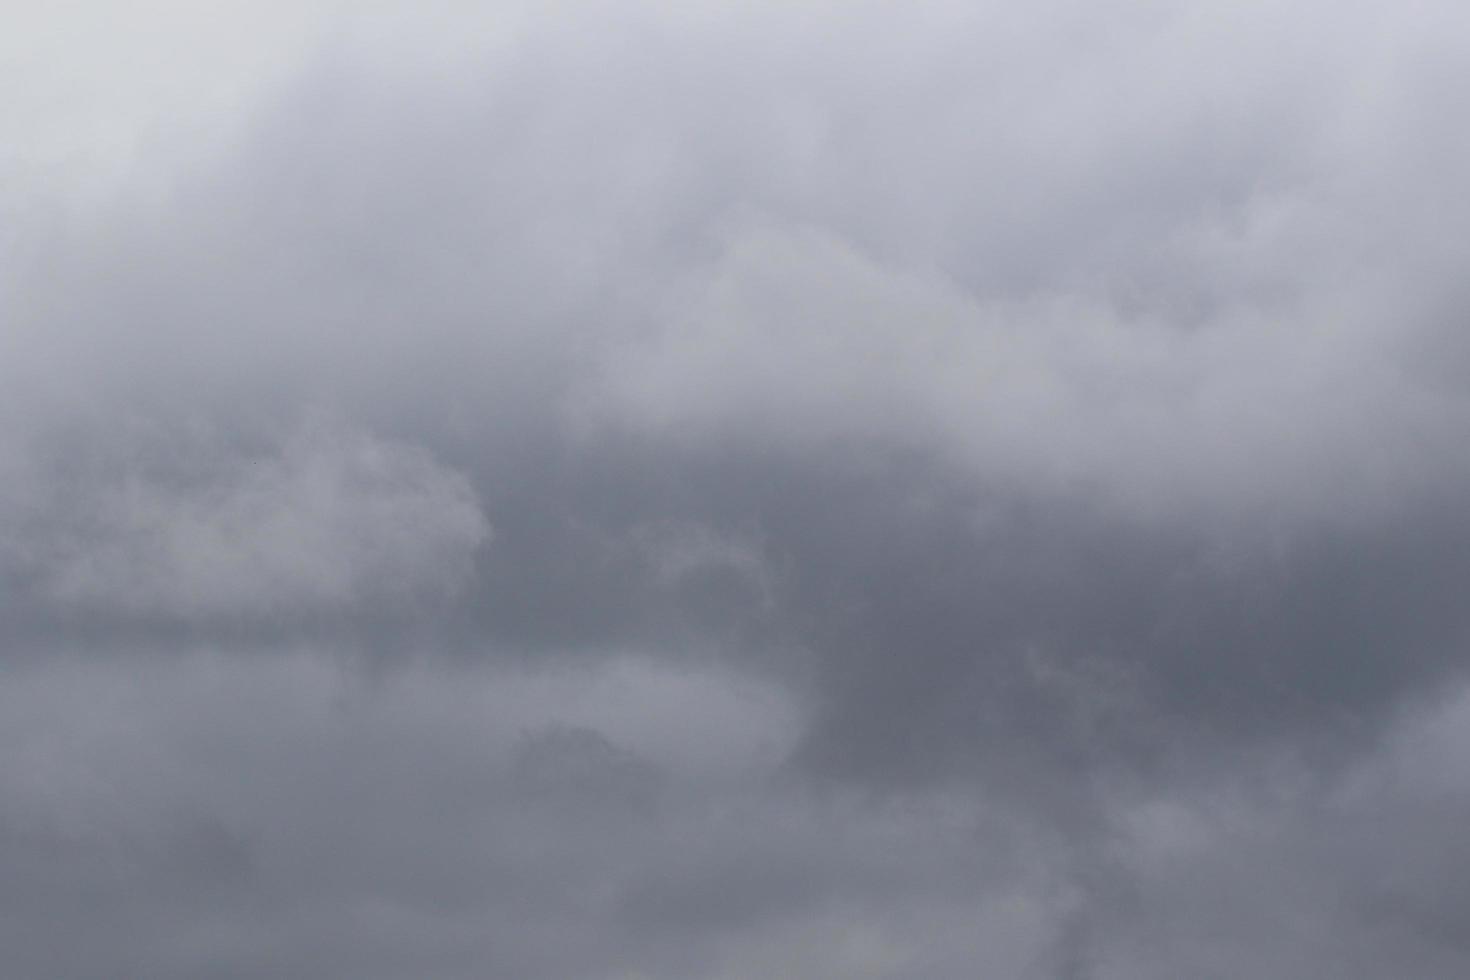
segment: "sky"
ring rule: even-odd
[[[1346,0],[932,0],[352,2],[345,0],[82,0],[5,8],[0,35],[0,975],[17,980],[745,980],[1305,980],[1448,980],[1470,974],[1470,331],[1470,13],[1449,0],[1381,4]]]

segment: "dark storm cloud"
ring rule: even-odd
[[[0,112],[4,266],[0,273],[0,746],[0,974],[28,977],[886,977],[1461,976],[1466,969],[1464,649],[1470,548],[1464,293],[1463,15],[1437,2],[1387,15],[1368,4],[1056,4],[498,5],[493,9],[221,4],[215,25],[181,5],[143,4],[135,19],[36,14],[3,71],[22,104]]]

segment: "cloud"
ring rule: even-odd
[[[922,944],[936,934],[960,934],[958,908],[980,900],[959,868],[977,861],[964,812],[917,817],[929,843],[908,836],[913,816],[812,798],[752,767],[766,749],[716,737],[748,722],[727,717],[728,684],[716,677],[629,664],[554,680],[518,672],[408,670],[375,684],[313,652],[285,657],[211,656],[181,665],[169,658],[77,670],[54,666],[28,673],[6,691],[4,779],[25,793],[8,796],[0,826],[0,860],[31,897],[6,917],[8,958],[22,970],[91,974],[106,967],[92,958],[110,947],[113,961],[149,962],[164,976],[189,975],[225,961],[241,971],[291,969],[308,959],[327,974],[395,975],[415,961],[444,976],[479,976],[486,968],[532,976],[607,976],[610,968],[650,975],[718,976],[756,967],[823,963],[822,941],[843,939],[837,968],[934,959]],[[86,893],[105,904],[88,943],[74,944],[55,925],[86,914]],[[707,742],[737,765],[690,765],[681,741]],[[77,701],[92,706],[89,724],[56,738]],[[940,914],[886,920],[898,903],[918,903]],[[992,936],[1021,952],[1034,938]],[[1000,907],[998,928],[1026,911]],[[655,737],[623,741],[628,725]]]
[[[1421,328],[1342,305],[1360,286],[1352,281],[1293,283],[1281,299],[1233,296],[1219,307],[1180,316],[1176,310],[1130,309],[1116,298],[1062,288],[1023,299],[979,297],[937,270],[886,265],[841,237],[818,230],[760,221],[727,234],[715,259],[671,287],[654,333],[613,349],[583,412],[591,425],[617,420],[654,438],[693,442],[709,439],[803,451],[832,444],[899,446],[946,460],[981,485],[1023,494],[1087,493],[1142,521],[1378,517],[1446,481],[1463,481],[1451,448],[1466,428],[1467,405],[1404,361],[1397,348]],[[1269,241],[1232,243],[1232,248],[1271,251]],[[1315,222],[1317,215],[1293,215],[1281,220]],[[1180,234],[1212,234],[1185,226]],[[1262,237],[1292,233],[1271,228]]]
[[[1097,849],[1026,823],[1028,813],[959,788],[880,799],[770,777],[760,743],[720,743],[729,679],[626,661],[552,680],[535,672],[414,667],[374,681],[319,651],[264,658],[226,651],[182,663],[169,656],[111,665],[54,664],[20,673],[6,689],[0,772],[13,791],[0,809],[0,859],[7,871],[6,955],[23,975],[63,972],[98,976],[118,961],[151,963],[161,976],[190,976],[223,962],[239,973],[285,970],[308,960],[327,975],[392,976],[416,961],[446,977],[481,975],[486,968],[535,976],[735,976],[766,969],[797,974],[964,977],[980,962],[1007,976],[1299,975],[1304,964],[1328,964],[1345,977],[1372,977],[1396,963],[1421,976],[1453,976],[1464,964],[1458,834],[1465,816],[1464,697],[1405,712],[1379,748],[1332,775],[1293,751],[1266,753],[1228,779],[1184,778],[1155,794],[1112,793],[1105,811],[1109,833]],[[690,738],[720,747],[734,765],[707,765],[677,747]],[[79,944],[63,926],[84,916],[92,929]]]
[[[469,482],[418,450],[325,422],[307,422],[275,445],[244,447],[221,444],[219,433],[162,428],[102,447],[84,446],[77,456],[35,462],[33,499],[9,513],[11,544],[7,556],[38,599],[63,609],[117,616],[193,620],[228,618],[292,618],[433,600],[461,589],[472,574],[474,552],[489,539],[489,527]]]
[[[1436,0],[1388,13],[1365,4],[887,4],[441,3],[423,11],[323,2],[219,5],[206,20],[172,2],[38,12],[0,43],[0,82],[20,95],[0,115],[0,460],[0,972],[7,976],[882,977],[1463,976],[1460,855],[1467,523],[1464,258],[1463,13]]]

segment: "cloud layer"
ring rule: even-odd
[[[1470,574],[1470,355],[1461,331],[1469,143],[1459,134],[1470,22],[1451,4],[1202,3],[879,4],[443,3],[426,10],[332,2],[193,5],[156,1],[119,13],[100,4],[29,14],[0,46],[0,83],[22,95],[0,111],[0,677],[0,974],[18,977],[812,978],[1462,977],[1467,969],[1467,632],[1461,586]]]

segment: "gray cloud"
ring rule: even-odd
[[[1207,4],[1185,11],[1151,3],[737,5],[444,3],[422,12],[335,4],[221,3],[212,17],[159,0],[132,11],[38,12],[0,45],[0,82],[23,95],[0,114],[0,549],[0,974],[27,977],[839,977],[1454,977],[1465,973],[1463,864],[1467,503],[1464,287],[1463,15],[1450,5]]]
[[[473,553],[489,535],[469,482],[411,449],[317,422],[292,432],[281,445],[250,452],[218,446],[210,434],[173,428],[136,437],[120,430],[107,447],[86,446],[62,459],[30,461],[38,496],[9,516],[12,559],[41,600],[63,607],[106,614],[191,620],[224,617],[277,617],[426,598],[459,587],[470,572]]]

